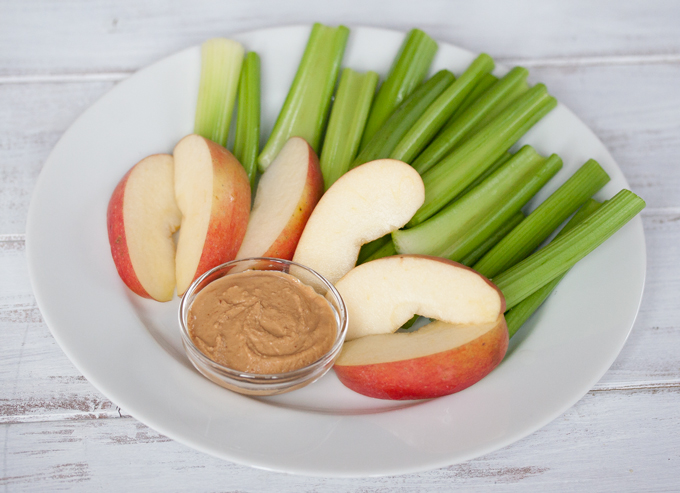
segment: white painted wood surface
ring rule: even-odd
[[[542,1],[503,2],[389,1],[347,0],[339,4],[314,1],[172,2],[156,0],[37,2],[4,0],[0,5],[0,339],[0,421],[3,439],[0,484],[4,491],[107,490],[182,491],[446,491],[455,489],[514,491],[680,491],[680,193],[680,2],[671,1],[546,2]],[[635,190],[649,204],[643,215],[648,252],[648,275],[643,303],[633,331],[619,358],[595,388],[561,417],[534,434],[502,450],[460,465],[401,477],[355,479],[314,479],[255,470],[215,459],[180,445],[141,425],[99,393],[77,372],[53,340],[35,303],[27,273],[24,243],[25,221],[33,185],[50,150],[75,118],[114,84],[148,63],[209,37],[276,25],[318,22],[379,26],[404,30],[417,25],[440,40],[492,54],[499,62],[521,63],[592,128],[610,150]]]

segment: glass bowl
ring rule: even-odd
[[[287,260],[261,257],[237,260],[225,263],[210,270],[194,281],[181,298],[179,310],[179,322],[182,340],[187,356],[197,370],[208,379],[225,388],[239,393],[251,395],[273,395],[288,392],[305,386],[317,380],[330,369],[340,352],[346,335],[348,324],[347,309],[339,293],[330,282],[310,268]],[[315,362],[299,369],[277,374],[257,374],[235,370],[215,362],[199,350],[190,337],[187,323],[189,310],[198,293],[212,282],[225,276],[243,272],[249,270],[262,270],[283,272],[291,275],[312,288],[327,299],[335,315],[337,330],[337,336],[331,349]]]

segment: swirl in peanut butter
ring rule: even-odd
[[[225,276],[211,283],[198,294],[191,306],[188,316],[189,335],[198,349],[215,362],[235,370],[260,374],[277,374],[301,368],[316,361],[331,349],[337,336],[337,326],[334,312],[326,299],[292,276],[277,271],[247,271],[241,273]]]

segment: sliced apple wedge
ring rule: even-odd
[[[336,181],[324,194],[311,215],[303,232],[294,255],[293,260],[317,271],[333,284],[355,266],[361,246],[404,226],[424,202],[424,186],[419,174],[409,165],[397,160],[383,159],[366,163],[351,170]]]
[[[508,332],[504,317],[500,315],[496,321],[472,325],[456,325],[435,321],[411,333],[387,334],[363,337],[346,343],[334,367],[336,374],[342,383],[352,390],[370,397],[396,400],[432,398],[457,392],[469,387],[487,375],[502,361],[508,346]]]
[[[242,166],[230,152],[216,143],[197,135],[190,135],[183,138],[176,146],[173,152],[175,163],[175,196],[182,218],[177,247],[176,264],[177,291],[179,295],[184,293],[193,280],[215,266],[234,259],[239,249],[247,227],[250,208],[250,184],[246,173]]]
[[[298,136],[289,139],[277,156],[260,178],[246,233],[236,258],[261,257],[271,257],[291,260],[303,230],[312,212],[323,192],[323,180],[316,154],[306,141]]]
[[[384,334],[395,332],[415,314],[454,324],[479,325],[495,322],[505,309],[505,301],[501,291],[486,278],[470,268],[447,259],[417,255],[397,255],[368,262],[353,269],[335,284],[348,309],[349,326],[346,341],[369,335]]]
[[[109,239],[113,259],[120,277],[131,290],[141,296],[161,301],[169,301],[173,296],[175,288],[175,247],[172,236],[180,225],[181,214],[175,201],[173,171],[173,157],[166,154],[156,154],[142,160],[126,173],[115,189],[109,203],[107,213],[107,223]]]

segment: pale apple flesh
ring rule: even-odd
[[[307,221],[323,192],[323,180],[319,165],[318,158],[309,144],[299,136],[289,139],[277,156],[260,178],[246,233],[236,259],[255,257],[271,257],[291,260]]]
[[[188,135],[177,144],[173,152],[175,163],[175,195],[182,217],[177,247],[176,264],[177,293],[181,296],[195,279],[213,267],[234,259],[244,237],[248,222],[250,207],[250,184],[246,173],[242,166],[230,152],[216,143],[197,135]]]
[[[455,324],[481,325],[495,322],[504,311],[505,303],[502,293],[488,279],[466,266],[443,258],[417,255],[397,255],[368,262],[353,269],[335,284],[347,307],[349,324],[346,341],[370,335],[393,333],[416,314],[429,318]]]
[[[317,271],[333,284],[355,266],[361,246],[404,226],[424,202],[424,185],[418,173],[409,165],[397,160],[381,159],[358,166],[339,178],[322,196],[308,220],[296,249],[293,260]]]
[[[114,191],[109,203],[107,214],[107,222],[109,238],[113,259],[120,277],[132,291],[141,296],[161,301],[168,301],[173,298],[175,287],[175,246],[172,235],[180,225],[181,215],[174,198],[173,157],[166,154],[157,154],[145,158],[132,168],[121,180]]]
[[[400,400],[433,398],[458,392],[474,384],[486,376],[502,361],[508,346],[508,331],[502,314],[495,322],[476,325],[454,325],[436,321],[411,333],[401,333],[367,336],[346,343],[334,367],[337,376],[344,385],[361,394],[375,398]]]

